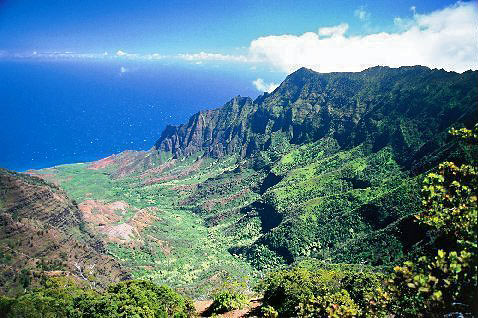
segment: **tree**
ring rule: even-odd
[[[402,312],[401,316],[441,316],[452,311],[471,311],[476,315],[478,311],[476,300],[478,296],[477,278],[478,270],[477,250],[478,232],[477,216],[478,212],[478,166],[466,164],[457,165],[452,162],[444,162],[439,165],[437,172],[430,173],[425,179],[422,192],[424,211],[416,217],[420,222],[429,226],[436,230],[443,246],[440,247],[433,258],[422,256],[415,262],[405,262],[403,266],[395,268],[395,273],[389,283],[390,292],[394,295],[395,302],[392,311]],[[471,130],[464,128],[458,130],[452,129],[449,133],[462,139],[470,145],[478,145],[478,124]]]

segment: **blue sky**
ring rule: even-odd
[[[394,17],[412,17],[411,7],[415,5],[417,12],[429,12],[456,3],[452,1],[419,1],[414,0],[356,1],[180,1],[107,0],[101,1],[93,0],[69,1],[5,0],[0,7],[0,48],[11,51],[27,50],[93,52],[124,50],[140,53],[154,52],[158,51],[164,54],[186,53],[204,51],[212,51],[224,53],[233,53],[236,49],[248,46],[250,41],[261,36],[284,34],[301,34],[308,31],[316,31],[319,27],[336,25],[345,22],[350,24],[350,34],[363,34],[375,31],[394,31]],[[354,14],[359,8],[370,13],[370,20],[367,25]]]

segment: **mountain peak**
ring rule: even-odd
[[[287,76],[283,82],[279,85],[279,91],[281,91],[285,88],[292,86],[301,87],[305,84],[304,83],[318,75],[319,73],[305,67],[302,67]]]
[[[289,78],[293,78],[299,76],[310,76],[311,74],[315,74],[319,73],[311,69],[304,67],[302,67],[300,68],[288,75],[286,79]]]

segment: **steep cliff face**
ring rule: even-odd
[[[193,116],[188,123],[178,127],[170,126],[165,130],[155,146],[160,152],[170,152],[177,157],[201,151],[212,157],[221,157],[227,154],[240,154],[242,158],[267,149],[273,142],[274,134],[283,133],[291,144],[301,144],[329,137],[334,138],[342,149],[348,149],[364,143],[373,153],[388,145],[392,146],[394,153],[401,164],[409,167],[420,165],[419,160],[430,154],[443,143],[443,132],[455,121],[473,122],[477,117],[477,89],[478,73],[469,71],[461,74],[417,66],[393,69],[386,67],[374,67],[358,73],[336,73],[322,74],[303,68],[288,76],[282,84],[272,93],[261,96],[254,101],[248,98],[236,97],[219,109],[200,112]]]
[[[156,144],[156,148],[166,152],[172,152],[176,157],[181,156],[186,156],[199,151],[204,151],[208,154],[215,157],[221,157],[227,154],[234,153],[238,153],[245,157],[247,151],[248,123],[249,117],[255,110],[255,106],[250,98],[237,96],[220,108],[219,109],[203,111],[192,116],[187,124],[182,125],[178,127],[172,126],[168,126],[163,132]]]
[[[69,199],[65,192],[58,187],[39,178],[0,169],[0,284],[2,292],[13,294],[32,283],[43,275],[50,276],[57,276],[70,275],[94,285],[101,286],[108,282],[115,281],[128,277],[127,273],[123,270],[115,260],[105,254],[106,250],[103,242],[86,228],[82,215],[75,202]]]

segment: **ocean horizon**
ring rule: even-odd
[[[261,94],[252,83],[256,75],[253,70],[238,72],[232,68],[206,67],[175,63],[132,62],[64,61],[1,61],[0,66],[0,98],[2,105],[0,135],[0,167],[18,171],[50,167],[63,164],[94,161],[127,150],[146,150],[152,147],[167,124],[177,125],[186,122],[190,116],[200,110],[220,107],[236,95],[255,97]]]

